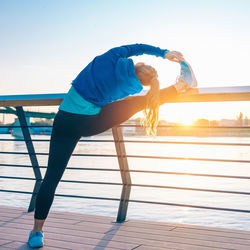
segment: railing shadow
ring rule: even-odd
[[[123,224],[121,223],[116,223],[116,221],[114,225],[112,225],[111,229],[104,233],[104,236],[100,239],[98,243],[97,243],[95,248],[92,249],[97,250],[99,250],[101,246],[104,250],[107,246],[108,247],[109,242],[111,242],[114,237],[115,237],[117,232],[119,231]]]

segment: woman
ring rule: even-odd
[[[181,53],[176,51],[163,50],[157,47],[143,44],[134,44],[114,48],[99,56],[98,56],[83,69],[72,83],[71,88],[61,104],[54,120],[50,144],[48,164],[46,173],[36,199],[34,218],[34,228],[30,231],[28,243],[32,247],[38,247],[43,246],[43,233],[42,228],[53,201],[56,188],[63,174],[72,153],[81,136],[89,136],[101,133],[114,126],[124,122],[139,111],[144,110],[145,117],[144,122],[144,126],[148,134],[156,134],[156,128],[158,121],[158,114],[159,106],[172,98],[175,98],[178,93],[192,86],[194,79]],[[175,84],[167,88],[160,89],[156,70],[152,67],[143,63],[134,64],[128,57],[145,54],[153,55],[168,59],[172,61],[181,63],[181,76]],[[151,86],[146,96],[129,96],[140,92],[144,86]]]

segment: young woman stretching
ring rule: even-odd
[[[77,143],[82,136],[89,136],[98,134],[124,122],[138,112],[144,110],[145,117],[144,121],[144,125],[148,134],[155,134],[158,121],[158,115],[159,105],[163,104],[170,99],[176,97],[178,93],[195,85],[195,79],[192,72],[180,52],[165,50],[150,45],[140,44],[134,44],[113,48],[97,57],[85,67],[73,81],[70,89],[60,106],[54,120],[50,143],[48,165],[42,184],[36,198],[34,218],[34,226],[29,235],[28,244],[32,247],[39,247],[43,246],[43,225],[47,217],[54,198],[55,191],[60,180],[64,172],[71,155]],[[162,57],[181,64],[181,75],[175,84],[166,88],[160,89],[156,70],[152,67],[143,63],[135,63],[127,57],[146,54]],[[146,96],[129,96],[140,92],[144,86],[151,86]]]

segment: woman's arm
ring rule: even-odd
[[[168,59],[175,62],[184,61],[184,59],[181,53],[176,51],[170,51],[166,49],[161,49],[161,48],[145,44],[133,44],[131,45],[125,45],[120,47],[116,47],[110,50],[111,51],[117,55],[117,56],[124,57],[136,56],[144,54],[157,56]]]
[[[134,44],[130,45],[124,45],[120,47],[116,47],[112,49],[111,50],[111,51],[120,56],[123,57],[138,56],[139,55],[146,54],[150,55],[159,56],[163,58],[165,58],[165,53],[169,51],[169,50],[166,49],[164,50],[158,47],[153,46],[144,44]]]

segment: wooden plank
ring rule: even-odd
[[[102,223],[113,222],[117,219],[115,217],[107,216],[96,215],[86,214],[82,214],[67,212],[57,212],[59,211],[50,213],[49,214],[48,218],[67,218],[76,217],[80,219],[80,220],[93,221],[99,222]]]
[[[229,229],[223,228],[208,227],[204,226],[190,225],[181,224],[181,229],[179,224],[160,222],[147,221],[139,220],[128,220],[125,224],[136,228],[138,227],[149,228],[156,229],[160,230],[169,226],[169,230],[173,230],[183,232],[185,231],[185,228],[189,228],[187,232],[190,232],[195,234],[214,235],[218,235],[218,232],[224,232],[226,233],[220,236],[231,237],[238,237],[248,239],[248,236],[250,236],[250,231],[238,230]],[[50,220],[50,218],[63,218],[68,219],[77,217],[83,220],[79,222],[75,222],[76,224],[80,223],[84,224],[84,221],[95,222],[101,224],[106,224],[107,222],[111,222],[115,220],[115,218],[109,217],[107,218],[103,216],[88,215],[66,212],[61,212],[51,211],[46,222]],[[7,216],[12,216],[10,214],[14,211],[17,213],[23,209],[21,208],[17,208],[7,207],[7,210],[4,207],[4,211],[7,211],[8,211]],[[31,213],[23,213],[27,217],[33,217],[33,212]],[[199,231],[191,231],[195,229]],[[247,237],[243,237],[244,234]],[[63,220],[61,223],[64,224]],[[2,209],[0,206],[0,210]],[[66,222],[67,225],[67,221]]]
[[[250,236],[250,231],[246,230],[242,230],[238,229],[239,230],[227,228],[212,227],[208,226],[193,225],[183,224],[175,224],[176,227],[186,228],[199,229],[211,231],[220,232],[227,232],[236,233],[245,234]]]
[[[202,227],[200,228],[189,228],[179,227],[177,226],[173,231],[177,232],[186,233],[198,234],[205,235],[215,236],[220,235],[220,236],[236,238],[243,239],[250,239],[250,235],[248,234],[244,234],[240,232],[238,233],[227,231],[219,231],[204,229]]]
[[[232,240],[229,238],[225,239],[216,238],[211,236],[208,240],[206,237],[201,238],[197,237],[188,237],[191,235],[186,235],[178,234],[180,235],[173,234],[172,230],[171,232],[167,231],[164,235],[156,235],[154,231],[150,231],[153,233],[150,236],[149,230],[147,234],[146,235],[144,231],[142,232],[143,233],[120,230],[116,232],[113,233],[117,236],[128,237],[130,240],[134,237],[139,238],[144,240],[144,244],[148,246],[147,242],[150,243],[149,240],[156,240],[158,245],[161,241],[162,242],[183,243],[190,245],[208,247],[214,248],[218,247],[222,249],[231,249],[229,248],[238,249],[243,249],[248,247],[250,250],[250,241],[244,240]],[[111,234],[114,232],[111,232],[107,234]],[[114,239],[116,239],[115,236]]]
[[[1,246],[11,242],[11,240],[8,240],[4,238],[5,239],[1,239],[0,237],[0,246],[3,247]]]
[[[110,221],[115,221],[115,217],[104,216],[87,214],[81,214],[69,212],[54,211],[50,211],[48,217],[49,218],[71,218],[90,219],[99,219],[105,221],[105,222]],[[5,214],[10,216],[16,214],[21,214],[32,217],[34,216],[34,212],[31,212],[27,213],[25,209],[19,210],[13,210],[9,208],[8,207],[4,209],[0,207],[0,214]]]
[[[122,230],[129,230],[135,232],[143,232],[151,234],[152,230],[151,229],[147,230],[144,225],[136,227],[132,225],[128,225],[125,223],[121,224],[117,223],[101,223],[94,221],[87,221],[81,222],[76,224],[70,223],[70,219],[69,221],[68,218],[66,224],[63,219],[57,220],[59,219],[53,220],[55,219],[48,218],[45,223],[45,228],[50,227],[48,226],[59,227],[57,228],[63,227],[68,229],[72,228],[76,228],[79,230],[84,230],[88,229],[88,231],[96,231],[105,233],[105,232],[119,228]],[[20,224],[24,224],[29,225],[31,228],[33,223],[33,218],[28,218],[25,216],[17,217],[15,218],[0,216],[0,221],[5,222],[12,222]],[[174,228],[172,227],[164,227],[164,230],[171,230]],[[162,228],[158,229],[162,231]],[[77,227],[74,227],[75,224]]]
[[[202,234],[206,234],[207,233],[201,231],[203,230],[213,235],[213,230],[215,235],[219,234],[218,233],[218,232],[222,232],[229,233],[224,236],[233,237],[236,235],[238,238],[240,233],[240,237],[242,237],[242,234],[249,236],[250,236],[250,231],[242,230],[238,230],[223,228],[212,227],[195,225],[182,224],[181,227],[180,226],[180,225],[175,223],[159,222],[139,220],[129,220],[124,224],[129,225],[136,227],[141,227],[145,228],[145,227],[149,228],[149,225],[152,225],[152,228],[156,228],[160,230],[163,228],[166,228],[166,226],[170,227],[170,230],[183,230],[179,228],[183,228],[194,229],[200,230],[200,232],[195,230],[195,234],[199,233]],[[51,211],[49,214],[47,221],[48,219],[48,222],[50,218],[62,218],[69,219],[73,217],[74,218],[78,217],[78,218],[82,220],[79,222],[84,222],[90,221],[98,223],[103,223],[112,222],[116,221],[114,217],[109,217],[97,215],[90,215],[80,214],[68,212],[61,212]],[[22,211],[22,208],[19,208],[9,209],[13,207],[8,207],[8,217],[12,210]],[[24,213],[23,215],[27,216],[28,217],[34,217],[33,212],[31,213]],[[1,206],[0,209],[1,211]]]
[[[30,225],[34,224],[33,223],[33,214],[22,214],[18,212],[14,214],[4,213],[0,213],[0,221],[5,221],[5,222],[9,221],[13,221]],[[74,215],[65,219],[64,217],[60,218],[54,217],[49,216],[46,221],[45,225],[50,225],[51,222],[52,224],[53,225],[58,224],[67,228],[67,226],[71,227],[71,226],[81,222],[83,222],[79,220],[75,220],[76,216]],[[101,218],[97,218],[97,221],[91,222],[91,220],[87,222],[86,223],[91,226],[96,227],[96,226],[101,227],[106,231],[110,229],[111,226],[114,227],[118,224],[112,224],[111,222],[107,223],[107,220],[100,224]],[[105,217],[102,218],[105,220]],[[80,228],[82,227],[77,227]]]
[[[23,211],[27,211],[26,208],[15,207],[5,206],[1,205],[0,207],[0,211],[6,212],[6,213],[14,211],[18,211],[22,212]]]
[[[194,234],[214,235],[218,235],[218,231],[227,232],[228,232],[227,234],[223,234],[222,236],[229,237],[234,237],[234,238],[238,237],[248,239],[248,237],[243,237],[242,232],[243,231],[239,231],[234,230],[231,232],[232,230],[218,230],[215,228],[216,231],[214,233],[209,230],[207,234],[207,229],[203,232],[202,230],[205,228],[201,227],[198,227],[198,230],[201,230],[199,231],[194,231]],[[155,230],[162,230],[162,229],[166,230],[165,222],[162,226],[162,223],[156,223],[158,224],[153,224],[155,226],[151,228]],[[143,223],[137,222],[136,223],[135,228],[140,227],[146,228],[150,228],[148,224],[144,222]],[[123,224],[123,228],[128,225],[134,224],[134,221],[129,221]],[[180,227],[176,228],[173,227],[169,229],[171,230],[173,229],[175,230],[173,231],[178,231]],[[49,217],[47,221],[46,220],[46,225],[48,220],[49,222],[50,221]],[[97,223],[96,227],[97,225],[98,227],[101,226]],[[28,223],[29,225],[30,223],[30,221],[28,221]],[[58,223],[64,223],[59,221]],[[149,222],[150,225],[152,225],[152,223]],[[191,226],[197,228],[197,226]],[[176,226],[177,226],[177,224],[173,224]],[[212,227],[213,230],[211,231],[214,231],[214,229]],[[93,218],[95,217],[93,216],[92,216]],[[211,228],[207,228],[209,229],[211,229]],[[183,232],[183,230],[180,231]],[[110,228],[105,228],[108,229]],[[23,222],[26,223],[27,222]],[[85,223],[84,225],[86,225]],[[168,223],[167,225],[169,225]],[[189,228],[188,230],[190,230]],[[156,232],[157,234],[157,231]],[[192,234],[192,231],[191,232]],[[237,235],[236,233],[237,232]]]
[[[105,237],[105,234],[92,233],[79,231],[75,230],[70,230],[62,228],[47,228],[45,231],[45,238],[48,239],[52,239],[56,237],[58,238],[58,235],[64,240],[68,240],[68,236],[72,237],[77,236],[79,236],[75,238],[79,238],[82,239],[83,237],[88,238],[92,238],[99,241]],[[11,223],[13,224],[3,227],[4,232],[13,234],[13,232],[15,232],[19,235],[21,235],[26,238],[29,232],[29,230],[22,225]],[[122,248],[124,248],[124,245],[129,244],[129,243],[125,241],[123,242],[118,242],[119,245],[122,244]],[[131,247],[131,246],[136,247],[132,244],[128,246]],[[60,232],[60,234],[57,234],[54,232]],[[109,236],[110,239],[112,239],[112,236]],[[107,239],[102,242],[104,242],[109,239]],[[117,247],[118,250],[121,247]],[[118,243],[114,241],[115,244]]]
[[[147,245],[146,244],[150,247],[154,247],[156,246],[160,248],[162,247],[166,248],[170,247],[176,249],[184,249],[205,250],[211,250],[211,248],[210,247],[206,247],[198,246],[191,244],[192,245],[182,243],[168,242],[169,241],[163,242],[159,242],[156,240],[147,240],[135,238],[129,239],[131,238],[126,238],[122,237],[123,241],[125,238],[126,240],[131,242],[131,239],[135,245],[135,246],[131,248],[130,246],[127,248],[128,245],[131,245],[131,243],[118,241],[120,237],[105,238],[106,240],[102,239],[90,239],[85,236],[85,234],[83,234],[80,238],[84,246],[87,245],[93,244],[93,240],[96,242],[96,246],[100,246],[106,249],[107,246],[112,247],[116,249],[131,249],[136,248],[143,244]],[[55,235],[48,235],[48,233],[46,233],[45,238],[45,244],[48,246],[58,246],[64,249],[76,249],[76,245],[72,244],[72,248],[70,248],[71,244],[70,243],[65,241],[65,235],[61,236],[62,239],[63,237],[63,241],[59,241],[54,239]],[[18,235],[16,239],[16,240],[21,241],[24,236],[21,235],[23,231],[22,231],[16,235]],[[3,235],[5,234],[1,233],[0,234],[0,238],[4,236],[6,238],[10,237],[9,238],[14,236]],[[57,242],[54,244],[50,243],[52,242]],[[83,238],[84,235],[84,240]]]
[[[92,245],[79,245],[73,244],[75,245],[63,245],[59,242],[59,247],[52,247],[51,245],[55,245],[56,246],[58,243],[57,241],[53,240],[46,240],[46,242],[42,249],[45,250],[50,250],[69,249],[75,249],[94,250],[103,250],[104,248]],[[31,249],[26,242],[16,241],[13,242],[0,247],[2,248],[0,249],[16,249],[29,250]],[[105,247],[105,249],[106,250],[114,250],[118,248],[115,248]],[[72,248],[75,247],[77,248]],[[38,248],[33,248],[36,249]]]
[[[78,236],[79,237],[64,234],[63,236],[59,233],[44,232],[44,241],[46,245],[46,246],[57,247],[63,249],[83,249],[83,246],[87,246],[98,247],[107,248],[109,247],[115,249],[131,249],[138,246],[137,244],[133,244],[125,242],[118,242],[106,240],[101,238],[102,239],[89,238],[84,235]],[[4,232],[0,232],[0,239],[4,238],[5,239],[11,241],[18,241],[24,244],[25,244],[28,239],[28,234],[22,230],[18,229],[13,229],[12,227],[12,233]]]
[[[137,249],[142,250],[174,250],[177,248],[169,248],[163,247],[165,248],[155,247],[142,245],[136,248],[136,250],[139,250]]]
[[[31,249],[28,245],[27,243],[17,241],[13,241],[13,242],[7,244],[3,246],[1,246],[1,249],[14,249],[29,250]],[[46,246],[46,245],[41,249],[46,250],[60,250],[61,248]]]
[[[206,226],[195,225],[185,224],[170,223],[164,222],[159,222],[140,220],[133,220],[135,219],[128,221],[128,223],[135,224],[133,223],[138,223],[142,225],[155,225],[164,227],[165,226],[171,226],[175,228],[185,228],[196,229],[212,231],[216,232],[224,232],[240,234],[244,234],[250,236],[250,231],[244,230],[238,230],[226,228],[221,228]]]
[[[111,223],[112,217],[108,218],[103,216],[87,215],[65,212],[54,212],[47,219],[44,227],[45,235],[45,239],[51,241],[56,241],[60,240],[53,245],[47,245],[50,247],[61,247],[67,250],[71,243],[85,245],[89,247],[97,246],[102,248],[106,246],[111,248],[120,249],[130,249],[134,248],[139,249],[193,249],[241,249],[250,249],[250,231],[237,230],[214,228],[190,225],[183,225],[171,223],[130,220],[124,223]],[[7,240],[8,244],[21,244],[24,237],[28,238],[28,233],[31,229],[33,224],[33,213],[23,213],[22,209],[13,209],[0,207],[0,226],[1,228],[0,239]],[[21,238],[13,239],[13,231],[16,236]],[[62,241],[68,243],[62,245]]]
[[[145,235],[128,231],[123,231],[115,230],[111,231],[104,236],[103,234],[101,235],[85,232],[71,231],[66,231],[69,230],[65,228],[63,232],[60,228],[60,233],[65,238],[64,234],[76,233],[80,233],[81,236],[98,238],[103,237],[107,240],[113,239],[113,241],[128,242],[138,244],[143,244],[151,246],[158,246],[160,247],[164,245],[166,248],[166,241],[168,246],[176,247],[178,248],[182,248],[184,242],[185,247],[196,248],[198,249],[202,247],[204,249],[209,247],[205,245],[212,244],[212,248],[216,248],[219,245],[221,249],[230,247],[234,247],[234,249],[243,249],[247,246],[239,245],[235,246],[229,242],[227,242],[227,245],[218,243],[213,241],[210,243],[206,241],[195,241],[192,239],[186,239],[179,236],[175,238],[173,237],[168,237],[164,236],[154,235],[153,231],[151,235],[149,233]],[[52,229],[52,233],[56,231],[56,229]],[[5,226],[4,232],[8,231]],[[17,224],[12,223],[15,227]],[[46,231],[49,231],[49,227]],[[11,228],[11,234],[13,231]]]
[[[145,225],[143,225],[137,224],[136,226],[125,223],[121,224],[117,223],[106,222],[101,220],[102,218],[93,221],[94,217],[86,219],[87,220],[82,221],[72,220],[69,218],[65,219],[61,219],[50,217],[48,217],[46,221],[45,226],[47,225],[51,225],[50,223],[58,224],[59,225],[68,228],[68,225],[75,225],[88,228],[94,227],[98,227],[106,230],[106,231],[110,230],[110,227],[114,228],[119,227],[125,228],[129,227],[131,231],[140,231],[145,229]],[[30,226],[33,222],[33,217],[29,216],[29,218],[25,215],[21,215],[16,217],[16,218],[12,218],[8,213],[8,215],[4,214],[3,216],[0,216],[0,220],[7,221],[8,221],[9,218],[12,222],[15,219],[15,222],[29,224]],[[165,226],[163,230],[172,230],[174,227]],[[162,227],[157,229],[162,230]],[[74,218],[76,217],[75,215]],[[8,219],[5,218],[7,217]]]
[[[174,229],[171,233],[167,233],[162,230],[166,230],[166,228],[157,228],[157,231],[155,228],[147,230],[148,229],[146,225],[144,225],[144,229],[139,229],[135,227],[131,228],[131,226],[127,227],[126,223],[125,223],[120,226],[120,231],[130,231],[135,233],[138,232],[142,232],[145,234],[152,235],[156,236],[157,234],[160,235],[178,236],[178,231],[176,234]],[[96,232],[98,227],[98,232],[100,232],[100,227],[101,226],[95,223],[96,225],[97,226],[91,225],[91,223],[87,223],[86,225],[85,223],[83,228],[78,228],[78,230],[85,230],[86,227],[87,229]],[[198,239],[203,239],[209,237],[205,234],[206,232],[205,230],[204,234],[206,235],[202,235],[198,234],[195,230],[194,234],[184,234],[187,236]],[[236,241],[232,239],[221,239],[222,242],[226,242],[229,240],[236,243],[242,244],[244,243],[246,244],[250,241],[246,242],[240,241]],[[55,226],[59,229],[62,223],[58,222],[58,221],[54,224],[48,224],[49,219],[47,222],[46,220],[46,225],[51,226]],[[110,230],[114,230],[118,227],[116,225],[111,229],[110,227],[106,228],[108,227],[102,228],[105,230],[101,230],[102,234],[103,233]],[[228,235],[221,235],[221,236],[236,237],[235,232],[232,236],[232,234]],[[239,239],[243,239],[246,238],[241,235],[239,235],[237,236],[241,238]],[[28,221],[24,221],[24,223],[31,225],[32,224]],[[213,237],[217,236],[218,239],[218,234],[216,233]],[[182,231],[180,234],[179,232],[179,236],[183,235]],[[21,223],[19,220],[18,222]]]
[[[45,231],[48,227],[52,227],[60,229],[61,228],[76,230],[86,230],[90,232],[95,232],[104,233],[110,230],[115,228],[114,226],[110,225],[103,225],[105,224],[98,226],[99,225],[94,225],[94,226],[89,223],[90,224],[82,225],[83,226],[76,225],[64,224],[56,222],[46,221],[44,225],[44,229]],[[7,225],[11,223],[13,223],[23,225],[24,225],[26,229],[27,227],[31,229],[33,226],[33,221],[29,220],[19,219],[14,220],[16,221],[10,222],[4,222],[0,224],[5,225]]]
[[[81,222],[83,221],[79,219],[79,220],[72,216],[72,218],[55,218],[51,217],[46,219],[46,221],[52,221],[56,223],[56,222],[64,224],[76,224]],[[34,216],[28,216],[25,214],[19,214],[19,216],[17,212],[13,217],[13,214],[4,214],[0,212],[0,218],[2,219],[6,218],[11,219],[17,218],[24,219],[31,221],[33,221]]]
[[[121,228],[123,229],[127,228],[131,230],[136,231],[147,230],[147,226],[143,225],[143,226],[139,224],[136,226],[130,225],[125,222],[125,223],[120,224],[118,223],[112,223],[113,227]],[[76,224],[76,225],[81,226],[87,226],[90,222],[92,225],[96,224],[94,225],[98,226],[98,223],[90,221],[81,221],[81,222]],[[167,226],[163,229],[166,230],[171,230],[175,227],[171,227]],[[101,224],[102,227],[105,224]],[[149,228],[149,230],[151,229],[153,228]],[[160,228],[159,231],[161,230]]]
[[[46,231],[56,231],[60,230],[61,233],[66,233],[73,235],[80,235],[84,234],[88,237],[95,237],[93,238],[99,237],[98,234],[115,234],[119,236],[130,237],[135,237],[143,239],[153,239],[164,240],[168,237],[178,237],[179,240],[182,240],[182,238],[186,238],[200,240],[229,243],[236,244],[246,245],[250,245],[250,237],[244,239],[244,237],[236,238],[235,235],[228,237],[221,237],[224,235],[219,235],[217,234],[212,236],[204,234],[205,235],[194,233],[195,234],[189,233],[170,231],[168,231],[163,228],[159,231],[160,230],[151,230],[134,228],[121,226],[120,228],[116,227],[106,230],[106,227],[103,231],[98,226],[94,227],[88,226],[75,230],[74,226],[72,229],[67,228],[63,229],[61,224],[56,223],[54,226],[50,224],[45,226]],[[20,225],[20,223],[13,222],[5,225],[8,227],[16,227],[16,225]],[[28,228],[26,223],[26,226],[23,228]],[[31,228],[31,224],[30,226],[29,230]]]
[[[132,242],[136,244],[141,244],[146,242],[147,244],[151,246],[155,246],[156,245],[160,247],[160,246],[164,245],[164,247],[166,247],[166,243],[164,242],[156,242],[154,238],[154,240],[144,240],[148,238],[148,235],[147,235],[141,239],[133,238],[137,236],[134,236],[133,233],[129,232],[131,234],[127,236],[125,235],[124,237],[124,232],[121,232],[121,237],[120,234],[115,233],[118,235],[112,236],[113,232],[109,235],[108,234],[104,237],[106,237],[106,239],[110,239],[111,236],[112,240],[123,241],[128,242]],[[173,247],[183,248],[185,246],[187,247],[188,245],[181,244],[173,242],[167,242],[168,247],[170,245]],[[85,232],[81,235],[83,235],[86,237],[98,237],[98,235],[90,235]],[[64,229],[64,231],[65,232],[61,232],[61,229],[60,230],[61,233],[73,233],[71,232],[67,232],[68,229]],[[13,226],[20,226],[20,224],[18,224],[12,223]],[[194,248],[195,247],[200,248],[197,246],[191,245],[190,247]],[[55,232],[57,230],[53,228],[51,232]],[[50,229],[49,228],[45,230],[47,231],[46,232]],[[63,238],[64,236],[66,234],[63,234]],[[12,228],[11,231],[12,232],[13,232]],[[74,231],[72,232],[76,232],[78,231]],[[164,240],[165,240],[164,236],[163,239]],[[8,226],[10,226],[9,224]],[[103,236],[102,234],[101,236]],[[6,229],[5,230],[6,232]],[[107,238],[108,237],[110,238]]]
[[[26,209],[22,207],[9,206],[3,205],[1,205],[0,207],[0,211],[1,210],[7,211],[6,208],[9,210],[21,210],[22,211]]]
[[[74,219],[76,218],[84,220],[86,219],[89,220],[94,220],[98,222],[105,222],[103,223],[110,222],[114,222],[116,218],[115,217],[107,216],[95,215],[87,214],[89,215],[83,214],[68,212],[55,211],[51,210],[49,213],[48,218],[46,219],[54,218],[58,218],[69,219],[73,218]],[[28,217],[34,217],[34,212],[27,213],[25,208],[12,209],[12,207],[7,207],[6,205],[3,209],[0,205],[0,216],[5,214],[5,216],[11,216],[11,214],[20,214],[21,211],[22,213],[22,214]]]
[[[173,237],[186,238],[201,240],[208,240],[222,242],[229,242],[237,244],[242,244],[249,245],[250,247],[250,237],[244,237],[246,236],[240,237],[242,236],[238,234],[237,236],[233,235],[228,236],[223,234],[210,235],[194,233],[181,232],[171,231],[165,230],[167,231],[161,230],[161,232],[153,230],[147,230],[143,231],[133,232],[128,228],[127,229],[121,228],[117,234],[121,233],[124,235],[129,232],[134,237],[143,233],[143,237],[152,238],[164,239],[164,237],[171,236]]]

